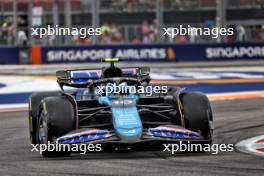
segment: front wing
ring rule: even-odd
[[[120,147],[141,148],[150,149],[147,147],[151,147],[153,149],[156,147],[162,146],[162,144],[171,143],[193,143],[206,144],[211,143],[211,139],[206,139],[202,137],[199,133],[191,131],[181,127],[177,126],[160,126],[155,128],[144,129],[141,138],[135,141],[130,141],[122,140],[116,135],[115,131],[102,130],[98,129],[84,129],[73,131],[59,138],[55,141],[60,144],[101,144],[106,147]]]

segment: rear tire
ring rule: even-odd
[[[184,93],[182,97],[183,112],[185,119],[185,125],[187,129],[198,132],[206,139],[208,139],[208,141],[212,142],[212,131],[211,124],[213,119],[212,112],[209,100],[208,99],[205,95],[199,92],[187,92],[189,93]]]
[[[38,143],[40,144],[44,144],[48,145],[48,142],[53,143],[54,142],[54,138],[60,137],[65,134],[75,129],[75,124],[74,109],[70,101],[65,97],[47,97],[42,100],[40,106],[40,113],[37,132],[38,136]],[[42,156],[47,157],[55,157],[68,156],[70,155],[70,151],[51,151],[45,150],[47,151],[42,152]]]

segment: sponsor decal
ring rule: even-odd
[[[85,71],[71,71],[70,76],[71,74],[71,78],[78,78],[80,79],[73,80],[70,82],[77,84],[85,84],[90,83],[94,80],[98,80],[101,76],[101,70],[89,70]],[[90,79],[87,79],[88,78]]]
[[[149,128],[148,133],[146,134],[156,137],[174,138],[181,139],[189,139],[198,138],[200,137],[199,133],[194,132],[186,129],[184,129],[180,127],[171,127],[159,126],[161,127],[153,128]]]
[[[47,60],[47,62],[74,62],[93,61],[99,61],[103,58],[114,57],[125,59],[132,59],[136,60],[143,59],[164,59],[164,61],[167,57],[167,52],[166,48],[145,48],[133,49],[127,48],[129,49],[117,49],[114,53],[114,50],[108,49],[90,49],[76,50],[72,49],[68,50],[52,50],[48,51],[46,56]],[[171,55],[170,58],[173,58],[173,51],[170,50]]]
[[[264,57],[264,46],[248,46],[246,47],[242,46],[238,46],[236,47],[218,47],[214,48],[210,47],[206,48],[206,58],[210,59],[217,58],[245,58],[260,57]]]
[[[108,130],[90,129],[83,129],[82,131],[78,131],[72,132],[63,136],[58,138],[57,141],[57,143],[64,144],[68,144],[79,143],[86,142],[108,138],[112,136]]]
[[[121,58],[126,59],[124,58],[139,59],[147,58],[156,59],[166,59],[167,55],[166,53],[166,49],[164,48],[145,48],[143,49],[126,49],[120,50],[122,49],[117,50],[115,57]]]
[[[176,54],[172,47],[169,47],[167,50],[167,56],[169,60],[175,60],[176,58]]]
[[[71,63],[90,62],[94,62],[99,61],[103,58],[121,58],[126,61],[201,61],[223,59],[229,60],[236,59],[264,59],[264,47],[263,43],[239,43],[235,44],[183,44],[185,45],[177,44],[159,44],[125,45],[117,45],[95,46],[71,46],[51,47],[49,46],[38,48],[35,53],[33,49],[32,56],[34,64],[61,63],[65,63],[69,62]]]
[[[132,105],[133,104],[133,100],[129,100],[128,98],[128,100],[124,99],[125,100],[114,100],[112,101],[113,105],[118,106],[119,106],[122,105],[120,106],[125,105]]]
[[[51,62],[49,63],[56,62],[77,62],[90,61],[88,60],[95,61],[99,61],[103,58],[113,57],[112,56],[112,50],[108,49],[87,49],[81,50],[71,49],[69,50],[51,50],[46,53],[47,62]]]

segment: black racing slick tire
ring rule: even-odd
[[[38,118],[39,107],[41,103],[41,100],[45,98],[45,97],[56,96],[61,96],[61,93],[59,92],[35,92],[37,93],[33,93],[29,98],[29,130],[30,140],[32,144],[36,144],[37,143],[36,134],[37,120],[38,122],[37,116]]]
[[[48,143],[53,143],[55,138],[60,137],[65,134],[75,129],[75,121],[74,110],[73,106],[69,100],[65,97],[47,97],[42,100],[40,106],[38,127],[37,131],[38,135],[38,143],[41,144],[48,145]],[[70,155],[70,151],[50,151],[46,150],[41,153],[43,157],[55,157],[68,156]]]
[[[193,131],[199,132],[203,137],[209,141],[212,141],[212,129],[211,124],[212,126],[213,117],[211,108],[210,103],[206,95],[203,94],[199,92],[189,92],[183,94],[182,99],[183,112],[185,120],[185,127],[190,130]]]

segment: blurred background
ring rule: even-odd
[[[14,103],[25,103],[32,92],[37,91],[58,90],[54,75],[58,69],[75,68],[97,68],[103,66],[100,62],[102,58],[113,57],[119,57],[129,62],[117,63],[122,66],[146,66],[151,67],[151,76],[153,83],[187,87],[191,90],[198,90],[209,94],[252,91],[263,91],[264,85],[264,0],[149,0],[0,0],[0,97],[4,106],[7,102]],[[45,35],[42,39],[37,36],[31,36],[32,28],[46,28],[50,25],[71,28],[101,28],[102,35],[83,38],[79,36],[64,35]],[[174,38],[163,35],[165,27],[180,28],[178,26],[204,28],[233,28],[234,35],[216,37],[201,35],[179,35]],[[39,77],[23,77],[23,76],[51,76],[44,80]],[[262,92],[257,96],[264,96]]]
[[[32,50],[31,45],[46,46],[72,46],[115,45],[131,44],[134,45],[157,44],[192,44],[237,43],[259,43],[264,42],[264,0],[234,0],[230,1],[224,0],[0,0],[0,44],[3,46],[13,46],[18,47],[18,60],[12,63],[18,63],[31,64]],[[180,25],[196,27],[226,27],[235,29],[234,35],[230,36],[223,36],[215,39],[210,36],[178,36],[174,38],[162,37],[162,27],[176,27]],[[30,36],[32,27],[47,27],[47,25],[65,27],[93,27],[95,28],[100,27],[103,34],[100,36],[91,36],[83,39],[77,36],[46,36],[41,39],[37,36]],[[12,60],[7,57],[0,60],[0,64],[13,64],[4,60]],[[9,51],[13,54],[16,52]]]
[[[211,43],[218,42],[219,40],[203,36],[179,36],[173,39],[159,37],[159,31],[161,27],[167,27],[171,26],[176,27],[180,25],[190,25],[194,27],[208,27],[223,26],[232,27],[236,30],[234,36],[230,36],[220,42],[264,42],[264,0],[234,0],[230,1],[220,0],[0,0],[0,20],[1,24],[0,37],[0,43],[3,45],[17,45],[28,46],[32,44],[49,45],[67,45],[71,44],[78,45],[105,44],[128,43],[138,44],[142,43],[146,44],[151,43]],[[77,37],[67,36],[47,36],[45,39],[33,38],[29,35],[31,27],[45,27],[48,25],[55,25],[71,27],[103,27],[103,35],[97,38],[92,38],[81,39]]]
[[[224,53],[226,48],[231,47],[257,47],[257,49],[250,50],[246,53],[241,53],[241,57],[220,57],[221,53],[214,58],[219,60],[226,59],[255,59],[263,58],[264,53],[258,54],[262,50],[264,39],[264,0],[234,0],[230,1],[224,0],[0,0],[0,53],[4,53],[0,59],[0,64],[37,64],[50,63],[48,56],[54,56],[52,52],[58,49],[52,47],[60,47],[61,50],[66,52],[70,49],[77,51],[87,51],[89,47],[99,52],[98,49],[110,49],[112,53],[116,53],[116,49],[124,47],[128,49],[136,47],[139,53],[145,47],[150,49],[157,48],[166,49],[166,58],[161,58],[155,59],[161,61],[198,61],[211,59],[205,54],[211,52],[206,50],[211,47],[222,47]],[[40,28],[49,26],[88,28],[101,28],[102,35],[98,36],[89,36],[85,38],[80,38],[80,36],[54,36],[47,35],[40,39],[39,36],[31,36],[32,28]],[[185,26],[208,28],[222,27],[234,29],[234,35],[224,36],[213,38],[213,36],[191,35],[179,35],[174,38],[163,36],[163,28],[172,27],[179,27],[180,25]],[[77,62],[86,62],[95,61],[88,56],[83,59],[77,59],[66,62],[68,63]],[[154,61],[153,57],[140,57],[136,61]],[[115,57],[115,54],[98,54],[97,61],[101,57]],[[124,56],[124,59],[135,61],[134,58]],[[66,63],[64,60],[52,63]],[[197,52],[197,56],[193,54]],[[64,55],[61,59],[65,59]]]

